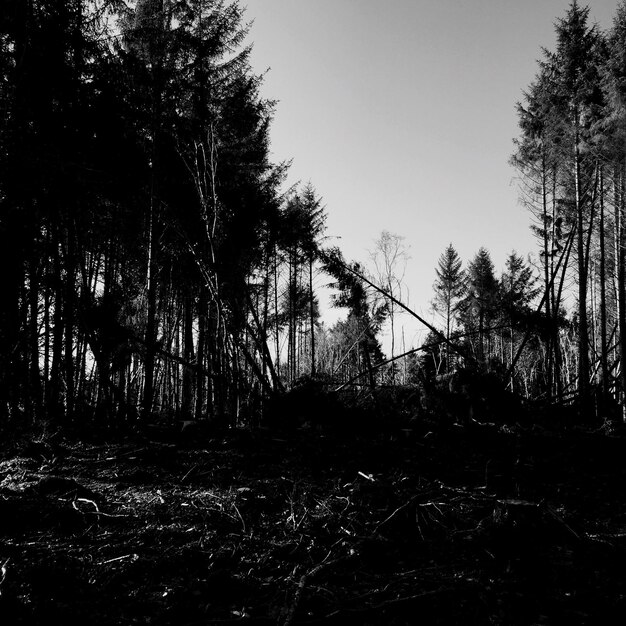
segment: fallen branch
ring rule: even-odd
[[[473,362],[476,360],[461,346],[457,345],[434,326],[402,302],[343,261],[340,252],[336,249],[320,250],[319,255],[322,260],[330,267],[338,265],[360,280],[374,289],[416,319],[456,353],[465,359],[469,362]]]

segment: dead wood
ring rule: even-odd
[[[481,438],[467,429],[437,432],[435,436],[411,440],[295,432],[278,437],[262,431],[253,438],[235,434],[207,440],[203,450],[139,440],[93,448],[79,442],[64,442],[67,453],[50,469],[31,459],[9,458],[0,461],[0,564],[5,564],[0,591],[0,608],[9,623],[88,623],[99,626],[115,623],[199,624],[244,622],[262,624],[332,623],[411,624],[419,619],[443,624],[478,623],[606,623],[621,601],[626,541],[621,522],[626,515],[624,495],[626,439],[582,431],[558,437],[543,430],[512,433],[493,428]],[[484,488],[487,461],[508,456],[516,462],[515,493],[500,495]],[[508,468],[500,461],[489,470]]]

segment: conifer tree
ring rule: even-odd
[[[521,134],[513,161],[522,174],[522,196],[538,221],[533,229],[540,239],[543,268],[544,296],[542,300],[548,324],[547,375],[550,391],[556,388],[557,397],[561,397],[562,387],[559,319],[565,291],[571,277],[577,289],[578,390],[585,406],[589,395],[590,371],[589,279],[591,250],[598,231],[597,218],[600,193],[599,186],[603,158],[599,155],[597,129],[605,108],[600,78],[606,56],[603,38],[595,26],[589,26],[589,9],[572,1],[564,18],[558,20],[555,26],[557,41],[555,52],[545,50],[536,79],[525,94],[525,105],[517,105]],[[570,255],[576,259],[576,273],[572,277],[569,266]]]
[[[446,372],[450,372],[452,368],[450,357],[451,352],[449,343],[454,327],[460,303],[466,291],[465,278],[465,273],[462,268],[462,262],[454,246],[450,243],[438,260],[435,270],[437,278],[433,286],[435,294],[432,304],[433,308],[443,319],[445,324],[446,350],[446,359],[445,368]]]
[[[563,166],[564,183],[571,212],[569,218],[576,234],[576,243],[578,294],[578,388],[585,409],[589,394],[590,370],[588,304],[588,291],[590,240],[594,227],[595,200],[597,193],[596,164],[594,154],[589,149],[593,136],[592,129],[601,108],[602,100],[599,75],[602,56],[602,40],[596,28],[588,25],[589,7],[580,7],[575,0],[570,6],[565,17],[557,21],[556,28],[557,41],[556,52],[547,54],[547,62],[554,76],[555,106],[561,122],[557,135],[559,146],[558,152]]]
[[[509,345],[508,356],[509,364],[512,364],[514,357],[515,331],[519,328],[526,330],[528,326],[530,315],[529,305],[536,296],[538,290],[534,287],[536,280],[531,267],[520,255],[514,251],[507,257],[505,268],[500,280],[499,306],[506,325],[509,331]],[[514,390],[514,371],[511,370],[511,390]]]
[[[615,360],[620,362],[618,389],[618,396],[622,405],[623,417],[626,421],[626,353],[626,2],[622,1],[618,5],[607,43],[608,52],[603,74],[603,86],[607,104],[606,113],[601,129],[601,140],[604,145],[608,171],[611,180],[613,211],[612,221],[613,225],[614,273],[616,286],[617,352]],[[604,386],[609,381],[603,381]]]
[[[544,307],[548,328],[546,352],[547,377],[550,382],[550,393],[554,384],[560,389],[560,344],[558,334],[558,313],[561,307],[558,284],[563,284],[568,268],[571,246],[572,224],[566,220],[565,203],[561,202],[558,194],[559,184],[559,168],[557,130],[559,126],[558,109],[555,105],[555,92],[551,74],[546,66],[542,65],[537,77],[524,94],[524,102],[517,105],[517,109],[521,134],[515,142],[516,150],[510,161],[521,174],[520,187],[522,202],[530,211],[534,219],[531,229],[539,240],[543,275]],[[558,265],[560,269],[558,277],[556,270]]]
[[[489,342],[490,335],[489,326],[496,316],[497,312],[498,285],[494,272],[494,268],[489,251],[482,246],[470,262],[466,273],[467,281],[467,291],[460,306],[461,313],[460,318],[466,332],[470,337],[470,343],[475,346],[476,359],[480,362],[484,361],[489,354],[490,347]],[[477,339],[475,345],[471,338],[472,333],[476,335]]]
[[[286,317],[288,322],[288,348],[289,378],[292,382],[300,373],[299,353],[302,354],[302,342],[298,342],[299,331],[306,319],[309,329],[310,374],[315,375],[315,333],[316,321],[319,316],[319,306],[313,289],[314,267],[319,250],[320,240],[325,229],[325,211],[321,200],[317,195],[313,185],[309,182],[301,191],[293,193],[288,199],[283,209],[281,223],[279,227],[279,242],[287,258],[289,277],[285,300]]]
[[[251,72],[242,7],[236,2],[197,0],[140,0],[134,3],[70,0],[9,1],[0,13],[0,250],[5,288],[0,303],[0,412],[3,417],[42,415],[43,404],[58,417],[131,415],[137,407],[198,415],[215,410],[236,415],[242,388],[249,383],[271,388],[277,377],[267,380],[269,354],[260,328],[252,278],[266,262],[265,233],[276,230],[284,168],[269,161],[269,130],[274,104],[259,97],[260,78]]]

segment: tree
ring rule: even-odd
[[[531,267],[523,258],[514,251],[507,257],[505,269],[500,280],[500,304],[505,321],[509,328],[509,362],[512,366],[514,357],[515,330],[519,328],[526,330],[529,325],[530,312],[529,305],[536,296],[538,290],[534,288],[536,280]],[[514,389],[514,370],[512,367],[510,383],[512,392]]]
[[[8,1],[0,14],[0,165],[0,249],[5,287],[0,304],[0,410],[2,417],[35,419],[46,414],[73,419],[82,414],[108,420],[133,414],[137,406],[187,416],[208,413],[238,415],[242,398],[261,386],[266,394],[280,387],[265,340],[255,277],[266,272],[267,242],[276,239],[284,167],[269,160],[269,131],[274,104],[259,97],[260,79],[250,69],[243,10],[236,2],[197,0],[141,0],[128,6],[116,0],[93,3],[76,0]]]
[[[451,371],[452,367],[450,359],[451,352],[449,342],[451,338],[460,304],[466,290],[465,279],[465,274],[462,268],[462,262],[454,246],[450,243],[438,260],[435,270],[436,274],[436,280],[433,286],[435,294],[432,303],[433,308],[443,319],[445,324],[446,348],[446,354],[445,369],[447,373]]]
[[[608,52],[603,74],[603,88],[607,105],[605,118],[600,128],[608,169],[612,177],[614,252],[614,274],[616,281],[616,295],[618,340],[616,344],[618,348],[615,360],[621,362],[619,382],[616,386],[617,394],[622,403],[623,419],[626,420],[626,368],[624,364],[626,360],[626,2],[621,2],[618,6],[607,44]],[[606,385],[608,381],[604,380],[602,385]]]
[[[302,353],[302,342],[298,340],[298,336],[306,336],[301,331],[302,326],[308,321],[310,375],[314,375],[316,370],[315,351],[315,338],[316,322],[319,316],[319,307],[314,291],[314,268],[319,249],[319,244],[325,229],[326,214],[321,200],[317,195],[313,186],[310,182],[299,192],[294,192],[287,200],[283,209],[278,230],[278,244],[285,255],[288,267],[288,282],[284,297],[288,333],[287,344],[288,378],[292,383],[301,371],[299,353]]]
[[[557,44],[555,53],[547,54],[547,62],[553,75],[556,98],[555,102],[561,123],[558,130],[559,156],[563,164],[566,189],[572,212],[571,218],[576,234],[576,249],[578,272],[578,319],[579,325],[578,348],[578,384],[584,412],[588,401],[590,376],[589,347],[589,328],[587,307],[590,241],[593,230],[597,179],[594,153],[587,148],[592,140],[592,129],[602,102],[599,74],[602,56],[602,40],[595,27],[588,25],[589,8],[580,8],[575,0],[570,6],[565,16],[556,23]]]
[[[547,370],[550,392],[556,387],[557,398],[562,396],[561,357],[558,322],[568,279],[572,278],[577,290],[578,387],[583,412],[588,408],[590,377],[589,281],[591,253],[598,230],[597,219],[598,207],[604,200],[600,185],[602,174],[602,159],[598,150],[597,128],[605,107],[600,78],[606,55],[604,39],[595,26],[588,25],[589,9],[580,7],[575,0],[569,7],[564,18],[558,20],[555,26],[557,42],[555,52],[545,50],[536,79],[525,94],[525,105],[517,105],[521,134],[513,161],[522,174],[522,199],[532,210],[537,222],[533,229],[540,239],[543,268],[544,296],[542,300],[549,328]],[[576,259],[576,275],[571,277],[569,265],[570,254]]]
[[[474,351],[479,362],[484,361],[489,354],[490,348],[490,334],[489,325],[495,319],[497,312],[498,285],[494,272],[494,268],[490,254],[486,248],[481,247],[469,264],[466,274],[467,278],[467,292],[460,305],[460,319],[469,338],[470,344],[474,346]],[[474,332],[477,337],[477,343],[473,342],[471,336]]]
[[[377,337],[388,311],[387,303],[381,304],[368,293],[366,283],[362,279],[364,269],[357,263],[347,264],[338,248],[324,251],[325,271],[335,279],[333,286],[337,292],[334,296],[334,306],[348,309],[348,317],[345,324],[336,326],[343,332],[348,331],[348,340],[343,342],[348,345],[348,351],[344,356],[353,355],[355,368],[368,374],[370,388],[373,394],[376,384],[373,366],[382,360],[382,352]]]
[[[560,296],[567,272],[574,232],[571,222],[566,220],[565,203],[561,201],[558,194],[559,176],[558,142],[557,138],[559,125],[558,108],[555,104],[555,92],[551,73],[544,63],[535,80],[524,95],[524,104],[518,103],[517,108],[521,137],[515,141],[516,151],[510,161],[521,173],[520,188],[522,202],[531,212],[535,221],[531,228],[540,243],[540,257],[543,268],[543,279],[545,316],[548,328],[546,365],[550,396],[554,386],[557,391],[557,397],[561,397],[560,350],[558,315],[561,305]],[[555,269],[560,266],[560,278]]]
[[[374,267],[375,278],[380,286],[393,298],[402,299],[402,292],[403,280],[409,256],[406,248],[403,242],[404,238],[399,235],[383,231],[375,244],[374,250],[369,253],[370,259]],[[391,359],[395,357],[395,346],[396,330],[395,326],[396,316],[396,306],[392,298],[388,303],[391,338]],[[395,369],[392,369],[392,382],[395,382]]]

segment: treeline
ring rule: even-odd
[[[539,291],[537,273],[530,261],[513,252],[507,257],[504,270],[498,277],[489,251],[481,247],[464,269],[463,262],[451,243],[439,258],[435,271],[436,277],[432,307],[437,316],[440,333],[430,333],[419,362],[427,377],[449,374],[460,367],[496,374],[509,389],[526,397],[536,397],[546,392],[545,361],[546,355],[543,343],[546,331],[546,317],[534,307]]]
[[[249,27],[239,3],[219,0],[6,0],[0,13],[0,255],[3,282],[0,303],[0,419],[3,423],[92,419],[107,424],[159,414],[182,419],[207,418],[224,424],[255,423],[266,400],[304,380],[369,388],[413,382],[426,371],[441,373],[467,363],[500,369],[507,385],[528,396],[563,401],[572,393],[586,401],[599,391],[602,402],[623,401],[626,373],[621,365],[626,347],[625,233],[626,163],[626,4],[619,5],[613,28],[605,34],[589,23],[588,10],[573,3],[557,26],[557,50],[544,52],[537,76],[518,107],[520,130],[513,162],[519,170],[524,203],[531,209],[540,249],[538,272],[514,254],[496,279],[488,252],[482,248],[464,272],[452,246],[439,261],[435,303],[444,320],[420,352],[400,357],[394,327],[403,305],[399,266],[406,262],[399,238],[383,232],[370,274],[358,263],[346,263],[338,249],[324,249],[325,209],[312,184],[284,189],[288,164],[271,162],[269,150],[274,103],[260,96],[261,78],[250,69]],[[335,288],[334,304],[348,309],[347,317],[329,329],[320,322],[319,285],[330,280]],[[392,327],[391,363],[386,366],[378,336],[387,319]]]
[[[274,103],[260,97],[261,78],[250,69],[249,27],[240,4],[224,0],[6,0],[0,13],[0,246],[3,286],[0,301],[0,421],[29,424],[46,418],[60,424],[91,419],[105,425],[160,415],[170,419],[209,419],[221,424],[254,423],[266,399],[289,388],[304,376],[346,379],[381,351],[375,338],[377,317],[363,289],[338,250],[321,250],[326,212],[312,184],[283,189],[288,164],[270,162],[269,149]],[[317,290],[322,269],[337,285],[337,303],[350,309],[347,320],[328,330],[321,325]]]
[[[239,4],[217,0],[140,0],[133,4],[114,0],[6,0],[0,13],[0,68],[2,120],[0,130],[0,250],[3,281],[0,303],[0,411],[3,420],[49,417],[63,422],[84,415],[107,421],[160,411],[181,416],[232,420],[245,405],[297,375],[294,364],[303,347],[303,326],[315,324],[316,302],[311,292],[313,242],[323,228],[323,211],[312,187],[281,193],[286,166],[269,160],[269,131],[274,104],[259,96],[260,79],[249,65],[248,29]],[[268,346],[285,338],[288,329],[285,363],[280,365]]]
[[[582,416],[621,417],[625,404],[626,378],[626,226],[626,2],[619,2],[612,26],[606,33],[590,22],[589,9],[574,1],[555,25],[556,45],[553,51],[544,48],[535,79],[524,92],[523,101],[517,105],[519,133],[511,160],[518,173],[521,200],[530,212],[539,250],[532,262],[512,252],[501,275],[497,277],[488,250],[482,247],[465,267],[451,244],[438,259],[433,304],[437,319],[422,347],[390,365],[402,364],[400,382],[428,381],[461,368],[479,375],[486,374],[515,393],[546,403],[576,403]],[[391,292],[391,284],[381,275],[378,282]],[[387,380],[396,380],[386,366]]]
[[[541,305],[547,324],[544,340],[546,394],[559,400],[574,390],[587,408],[591,395],[599,395],[601,405],[606,405],[612,397],[623,405],[626,375],[623,365],[626,352],[625,232],[626,165],[626,3],[620,2],[611,29],[605,34],[589,22],[589,9],[573,2],[564,17],[556,23],[556,49],[544,52],[537,76],[525,92],[524,101],[518,107],[520,133],[512,161],[520,172],[522,197],[534,218],[534,230],[539,241],[541,264]],[[565,348],[564,337],[574,336],[576,348],[573,353]],[[575,301],[574,313],[567,324],[566,313],[571,295]],[[576,364],[577,377],[571,381],[572,359]]]
[[[538,72],[517,108],[520,132],[511,161],[519,172],[521,200],[530,211],[539,248],[538,261],[534,269],[516,255],[509,257],[503,277],[496,281],[488,252],[482,248],[464,272],[452,246],[440,258],[437,273],[435,306],[445,319],[445,334],[459,339],[480,362],[497,361],[509,382],[530,397],[560,402],[576,398],[583,410],[591,414],[594,406],[604,416],[616,411],[618,403],[624,407],[626,338],[626,211],[626,3],[619,4],[612,28],[604,33],[589,21],[589,9],[572,2],[564,18],[556,22],[556,50],[543,50]],[[436,367],[448,367],[451,358],[447,349]]]

